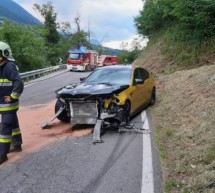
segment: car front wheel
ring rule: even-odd
[[[86,72],[90,71],[90,69],[88,65],[86,65],[85,68],[84,72],[85,71]]]
[[[130,114],[131,106],[129,101],[126,101],[125,105],[123,107],[123,112],[124,110],[123,115],[123,122],[127,123],[125,124],[127,125],[130,121]]]
[[[58,119],[63,122],[70,122],[70,117],[68,115],[66,110],[65,109],[57,116],[57,120]],[[63,108],[65,104],[59,100],[57,100],[55,106],[55,114],[56,114],[62,106]]]

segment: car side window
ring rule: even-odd
[[[144,81],[148,79],[149,78],[149,74],[148,71],[147,71],[144,69],[140,68],[139,70],[141,77],[141,79],[145,80]]]
[[[137,79],[142,79],[140,72],[139,74],[139,69],[136,69],[134,73],[134,80]]]
[[[141,73],[140,75],[139,69],[135,69],[134,74],[134,78],[133,83],[135,84],[137,80],[142,80]]]

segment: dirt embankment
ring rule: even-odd
[[[164,191],[167,193],[181,192],[210,193],[215,193],[215,106],[215,65],[203,66],[195,69],[179,71],[168,75],[163,73],[171,64],[167,62],[165,62],[164,57],[159,50],[159,44],[142,53],[143,54],[134,62],[136,64],[144,66],[156,75],[157,101],[155,105],[151,108],[151,112],[156,135],[155,136],[155,140],[160,151],[160,155],[164,181]]]

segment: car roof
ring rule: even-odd
[[[134,69],[138,67],[140,68],[144,68],[143,67],[137,66],[130,64],[125,65],[123,64],[119,64],[121,65],[116,65],[104,66],[97,69],[102,69],[100,68],[105,69]]]

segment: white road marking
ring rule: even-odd
[[[150,133],[146,133],[148,134],[143,134],[143,155],[142,172],[142,182],[141,193],[154,193],[153,173],[152,157],[151,144]],[[142,121],[144,121],[143,125],[143,129],[149,130],[150,128],[149,129],[148,119],[145,111],[144,110],[141,114]]]
[[[146,113],[146,111],[144,111],[141,113],[141,117],[143,124],[142,129],[145,130],[149,130],[150,129],[149,126],[148,119]]]

